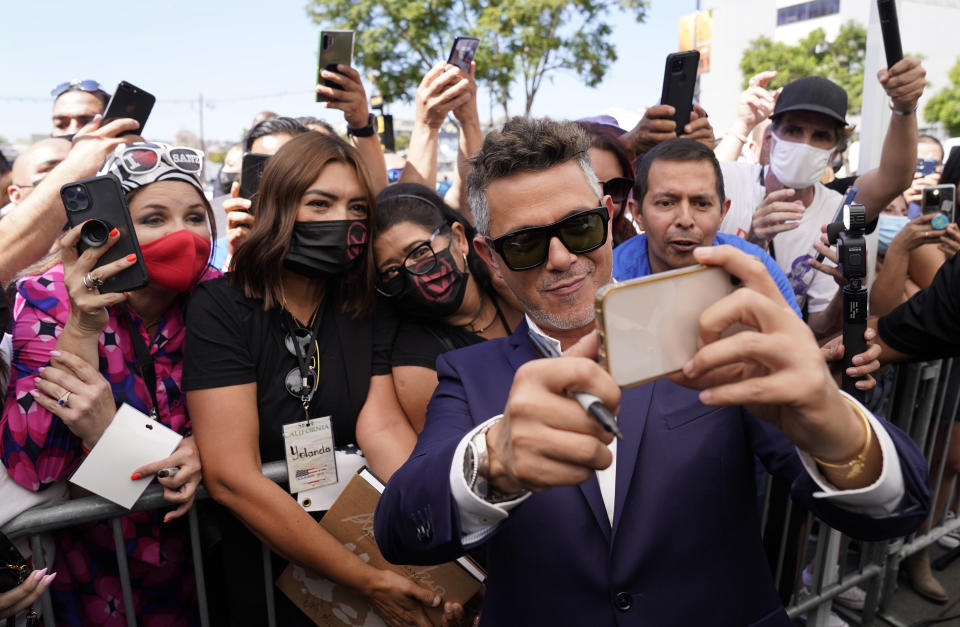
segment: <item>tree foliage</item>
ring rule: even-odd
[[[477,79],[488,86],[492,99],[500,105],[506,116],[512,91],[518,83],[522,86],[528,116],[541,83],[553,72],[563,70],[574,72],[585,85],[595,86],[601,82],[609,65],[617,59],[615,47],[609,40],[612,29],[607,20],[615,13],[626,12],[642,23],[650,0],[427,0],[420,2],[405,0],[311,0],[307,8],[310,18],[324,28],[348,28],[356,31],[355,64],[364,70],[387,102],[412,99],[420,79],[433,64],[445,60],[455,36],[475,36],[481,41],[476,57]]]
[[[929,98],[924,108],[924,118],[929,122],[942,122],[949,136],[960,136],[960,57],[956,62],[948,72],[948,77],[950,81],[950,85],[942,89]]]
[[[779,75],[767,86],[772,89],[778,88],[793,80],[806,76],[822,76],[835,82],[846,90],[848,97],[848,113],[859,113],[861,107],[866,47],[866,29],[852,20],[841,25],[836,37],[830,42],[822,28],[815,29],[794,45],[776,42],[765,36],[753,40],[743,54],[740,65],[743,76],[743,87],[746,88],[750,77],[764,70],[776,70]]]

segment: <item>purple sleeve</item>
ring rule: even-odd
[[[0,453],[11,477],[21,486],[34,491],[42,490],[54,482],[67,476],[75,468],[81,457],[80,441],[60,419],[41,407],[31,396],[38,368],[47,364],[69,313],[69,303],[62,281],[62,268],[57,266],[42,275],[23,280],[18,286],[14,308],[13,343],[13,358],[10,381],[0,425]]]

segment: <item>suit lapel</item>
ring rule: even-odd
[[[613,528],[613,535],[616,536],[637,461],[639,447],[645,427],[656,382],[653,382],[624,390],[621,402],[621,414],[618,418],[618,422],[624,434],[624,438],[617,443],[616,465],[616,487]],[[623,408],[630,408],[626,412]]]
[[[529,328],[525,318],[510,337],[511,350],[507,353],[508,361],[515,372],[525,362],[539,358],[528,336]],[[597,479],[595,473],[590,479],[582,483],[578,487],[592,512],[598,525],[606,540],[610,541],[610,525]]]

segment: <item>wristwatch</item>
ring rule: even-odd
[[[472,492],[482,499],[490,503],[498,503],[515,499],[523,495],[527,491],[521,490],[512,494],[504,494],[494,488],[488,481],[489,467],[489,460],[486,441],[486,433],[495,422],[491,422],[473,435],[467,443],[464,457],[463,468],[465,481]]]
[[[369,116],[367,125],[363,127],[355,128],[348,125],[347,130],[347,134],[354,137],[365,138],[374,135],[376,126],[376,117],[372,112]]]

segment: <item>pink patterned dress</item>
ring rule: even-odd
[[[14,311],[14,356],[4,412],[0,422],[0,455],[12,478],[26,489],[38,491],[70,476],[83,459],[80,440],[55,416],[41,407],[31,396],[37,369],[49,363],[49,356],[67,320],[70,306],[63,280],[63,267],[59,264],[44,273],[18,282]],[[121,520],[133,589],[133,599],[139,624],[148,627],[198,625],[195,584],[185,517],[163,525],[163,514],[174,506],[155,511],[130,514]],[[125,610],[117,567],[112,531],[108,522],[79,525],[56,533],[56,555],[53,569],[59,574],[52,587],[57,625],[126,625]],[[148,341],[141,318],[131,310],[132,322],[149,347],[156,366],[159,421],[185,436],[192,432],[180,386],[184,325],[181,308],[175,303],[165,314],[152,341]],[[110,383],[118,406],[124,402],[146,413],[152,401],[137,364],[136,356],[124,317],[113,307],[99,341],[99,371]],[[218,271],[208,269],[203,280],[219,275]]]

